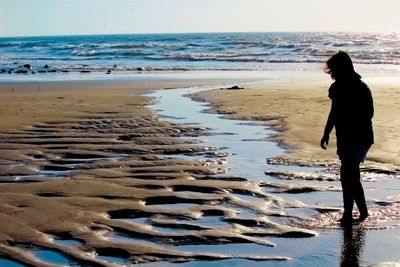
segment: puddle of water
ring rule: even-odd
[[[388,229],[390,230],[378,231],[370,231],[366,233],[360,233],[365,234],[364,247],[363,253],[365,261],[371,263],[393,261],[400,260],[399,256],[400,254],[399,246],[400,240],[400,229]],[[353,237],[356,238],[356,236]]]
[[[332,192],[316,191],[314,192],[310,192],[301,194],[279,193],[276,195],[283,198],[287,200],[299,200],[304,203],[311,206],[318,205],[341,207],[342,203],[342,192]]]
[[[215,134],[201,137],[207,146],[211,146],[219,148],[224,148],[220,151],[230,154],[228,158],[228,164],[233,174],[241,175],[250,178],[259,179],[264,176],[266,161],[266,157],[273,157],[284,153],[283,149],[273,142],[259,140],[275,132],[264,126],[256,125],[249,121],[241,121],[224,119],[218,114],[205,113],[204,111],[208,106],[201,102],[194,102],[190,98],[182,95],[190,94],[210,89],[205,86],[200,88],[190,88],[167,90],[160,90],[152,94],[160,100],[151,106],[153,109],[158,110],[160,115],[167,116],[169,120],[177,123],[198,124],[211,128]],[[244,140],[253,140],[251,141],[242,141]]]
[[[119,220],[129,222],[143,224],[148,224],[148,218],[146,217],[141,217],[139,218],[122,219],[117,219]]]
[[[66,179],[66,177],[62,176],[47,176],[42,174],[40,175],[31,175],[17,176],[16,175],[12,181],[19,182],[30,182],[41,181],[45,181],[59,179]]]
[[[55,264],[64,265],[70,265],[72,264],[71,260],[65,257],[61,254],[54,251],[44,249],[40,249],[35,252],[36,257],[46,262]]]
[[[164,208],[173,209],[186,210],[192,208],[194,208],[198,206],[197,204],[181,203],[178,203],[174,204],[163,204],[151,205],[152,208]]]
[[[151,106],[154,110],[158,110],[159,115],[167,117],[168,121],[172,121],[177,123],[198,124],[211,128],[214,134],[200,137],[186,138],[189,139],[203,140],[203,145],[216,147],[220,149],[217,153],[222,152],[226,154],[222,163],[228,167],[230,174],[246,177],[247,180],[261,181],[270,180],[264,173],[266,170],[271,171],[286,171],[316,173],[321,172],[324,168],[318,168],[298,166],[288,166],[270,165],[266,163],[266,159],[284,154],[286,151],[275,142],[259,140],[276,133],[276,132],[267,127],[251,121],[233,120],[227,119],[218,114],[214,114],[205,112],[208,107],[204,102],[196,102],[191,100],[187,95],[211,89],[216,87],[194,87],[192,88],[187,88],[168,90],[158,90],[150,95],[160,99]],[[193,156],[181,155],[175,157],[182,158],[203,160],[207,160],[208,154],[202,154]],[[229,135],[217,133],[230,133]],[[283,184],[285,181],[278,180]],[[303,200],[308,200],[308,196]]]
[[[22,264],[15,261],[3,258],[0,258],[0,266],[3,267],[3,266],[6,267],[23,267],[26,266]]]
[[[77,240],[71,240],[73,239],[68,240],[60,239],[55,239],[54,242],[55,243],[65,246],[67,246],[76,247],[82,245],[83,243]]]
[[[97,258],[97,259],[105,261],[109,263],[121,265],[127,264],[129,260],[118,257],[110,256],[103,256],[99,255],[95,257]]]
[[[132,243],[150,246],[154,246],[154,241],[149,240],[148,237],[137,235],[137,236],[133,233],[131,234],[118,231],[113,231],[108,234],[107,237],[121,243]],[[118,257],[115,258],[118,259],[122,261],[125,261],[125,259]],[[158,237],[154,237],[155,240]],[[103,256],[100,257],[104,257],[104,254]],[[106,256],[109,257],[110,255]]]
[[[243,243],[245,244],[227,244],[205,245],[182,245],[177,247],[181,250],[199,253],[205,253],[209,252],[225,254],[243,255],[244,254],[261,255],[265,255],[264,256],[269,254],[273,256],[277,255],[274,248],[264,246],[255,244],[249,244]]]
[[[7,164],[8,167],[13,168],[24,166],[27,165],[23,162],[13,161],[14,163]]]
[[[178,233],[184,235],[188,235],[193,234],[196,232],[188,230],[179,228],[170,227],[162,226],[164,227],[153,226],[153,229],[157,232],[167,234],[174,234]]]
[[[266,237],[267,240],[277,244],[277,247],[270,247],[254,244],[229,244],[207,245],[182,245],[177,247],[178,249],[193,252],[212,252],[233,255],[264,255],[291,257],[291,259],[286,261],[254,261],[242,259],[230,259],[218,261],[197,261],[180,264],[181,266],[190,267],[218,266],[227,267],[237,266],[258,267],[264,266],[271,267],[298,267],[321,266],[339,266],[340,260],[340,250],[341,236],[340,235],[323,235],[312,238],[301,239],[301,245],[298,239],[288,238]],[[176,266],[174,263],[160,262],[156,266]],[[139,264],[139,266],[153,266],[150,264]]]
[[[208,216],[203,216],[199,222],[200,223],[206,225],[211,225],[215,228],[221,228],[230,227],[231,225],[231,224],[224,221],[222,216],[218,216],[206,215]]]
[[[68,175],[70,171],[58,171],[44,170],[40,170],[39,172],[38,170],[38,175],[40,175],[52,177],[64,177]]]

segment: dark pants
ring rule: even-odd
[[[352,156],[340,157],[341,161],[341,167],[340,176],[343,194],[343,200],[344,212],[343,217],[350,218],[352,217],[352,213],[354,202],[356,203],[359,211],[361,215],[367,215],[368,213],[363,188],[360,179],[360,160]]]

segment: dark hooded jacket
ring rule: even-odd
[[[374,137],[372,123],[372,118],[374,114],[373,100],[371,92],[369,88],[357,75],[345,79],[337,80],[329,87],[329,97],[332,101],[331,116],[332,116],[336,131],[338,155],[348,155],[359,149],[369,148],[374,142]]]

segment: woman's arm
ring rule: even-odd
[[[329,135],[333,129],[334,125],[335,125],[334,120],[335,114],[334,116],[335,111],[334,106],[332,101],[331,109],[327,120],[323,136],[321,139],[320,144],[321,148],[326,149],[326,145],[328,145],[329,141]]]

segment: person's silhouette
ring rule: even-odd
[[[324,150],[329,141],[329,134],[335,126],[337,146],[337,153],[341,162],[340,178],[342,186],[344,212],[340,221],[342,225],[352,223],[352,213],[354,202],[356,202],[360,215],[357,221],[364,221],[368,216],[368,212],[365,200],[363,188],[360,179],[360,174],[359,165],[364,159],[369,149],[374,142],[372,123],[372,119],[374,112],[372,95],[368,86],[361,80],[361,76],[355,72],[351,59],[346,52],[339,51],[326,62],[326,72],[331,75],[334,82],[329,89],[329,97],[332,101],[331,108],[320,145]]]

